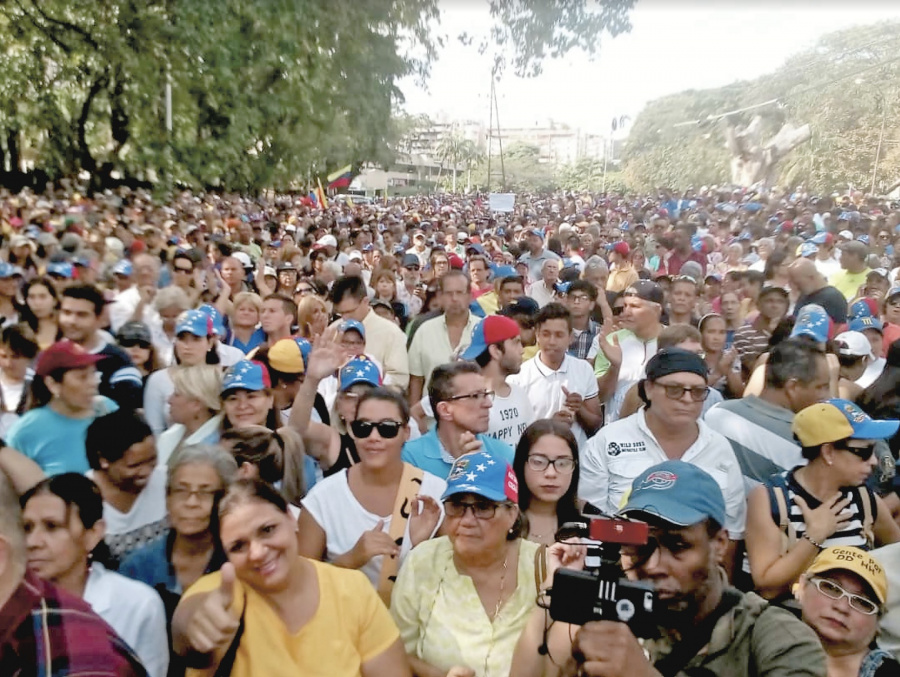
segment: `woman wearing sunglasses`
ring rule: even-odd
[[[795,415],[792,430],[808,463],[772,477],[749,493],[746,546],[753,583],[761,595],[771,600],[790,600],[791,588],[823,549],[833,546],[853,546],[866,550],[900,540],[900,529],[882,500],[864,484],[878,463],[875,453],[876,442],[890,437],[898,431],[898,420],[873,420],[849,400],[830,399],[805,408]]]
[[[802,611],[802,618],[816,633],[825,651],[828,677],[886,677],[900,674],[900,663],[887,651],[874,647],[874,642],[885,607],[888,591],[888,581],[881,563],[865,551],[852,547],[834,547],[823,550],[804,574],[797,592]]]
[[[360,396],[355,416],[348,424],[359,458],[358,463],[323,480],[302,501],[303,510],[298,521],[300,554],[313,559],[324,560],[345,568],[360,569],[378,589],[387,604],[390,600],[390,587],[399,565],[412,548],[435,535],[443,515],[438,502],[446,483],[432,474],[416,469],[401,460],[401,451],[409,435],[409,409],[405,398],[392,390],[378,387]]]

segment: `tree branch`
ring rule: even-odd
[[[82,37],[87,43],[95,49],[99,50],[100,46],[86,30],[76,25],[69,22],[51,17],[43,10],[35,0],[31,0],[31,3],[43,19],[48,22],[76,33]]]

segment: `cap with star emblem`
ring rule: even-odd
[[[340,388],[342,392],[354,385],[362,383],[377,386],[381,385],[381,375],[377,365],[373,361],[363,357],[358,357],[351,360],[340,369]]]
[[[468,493],[481,496],[490,500],[500,502],[507,501],[518,502],[518,481],[512,466],[504,459],[487,452],[482,451],[466,454],[456,459],[447,478],[447,487],[442,497],[442,501],[456,494]]]

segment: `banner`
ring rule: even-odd
[[[489,207],[491,211],[500,212],[513,212],[515,203],[515,193],[491,193],[489,196]]]

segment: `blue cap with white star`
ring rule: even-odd
[[[480,451],[463,455],[456,459],[447,478],[447,487],[442,497],[442,501],[457,494],[469,493],[499,502],[509,501],[518,503],[518,481],[512,466],[504,459],[484,451]]]
[[[342,392],[354,385],[362,383],[368,384],[376,387],[381,385],[381,375],[377,366],[373,361],[363,357],[358,357],[349,361],[340,371],[340,388]]]

